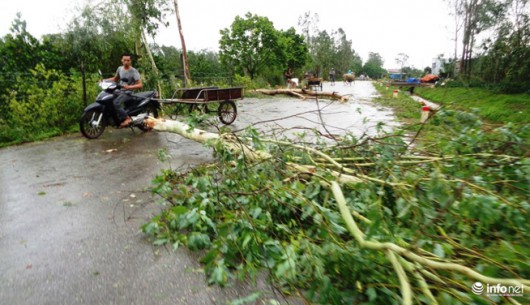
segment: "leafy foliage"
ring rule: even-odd
[[[311,12],[306,12],[299,20],[298,24],[301,28],[307,42],[310,59],[305,66],[305,71],[309,71],[314,75],[320,77],[329,75],[330,68],[334,68],[338,75],[343,74],[350,70],[359,75],[365,72],[363,68],[362,60],[358,54],[354,50],[352,41],[348,39],[346,34],[342,28],[329,32],[325,30],[322,31],[318,29],[318,14],[311,15]]]
[[[4,107],[7,111],[0,117],[0,143],[21,142],[35,140],[45,136],[64,134],[77,125],[78,116],[85,106],[82,100],[81,81],[81,75],[74,75],[68,76],[56,70],[49,70],[40,64],[34,69],[30,71],[30,75],[19,76],[6,98]],[[89,96],[94,98],[96,93],[95,86],[89,88]],[[95,83],[95,78],[93,78],[90,82]]]
[[[285,31],[280,31],[280,46],[283,51],[283,57],[282,61],[286,64],[281,68],[292,68],[294,71],[303,67],[307,61],[308,57],[308,48],[304,41],[303,36],[297,34],[294,28],[290,28]]]
[[[61,55],[64,59],[63,62],[69,65],[67,69],[74,68],[79,71],[82,67],[88,72],[96,73],[100,68],[106,77],[112,75],[115,71],[116,67],[120,64],[119,60],[124,52],[134,53],[135,32],[130,30],[133,26],[123,7],[119,2],[112,2],[106,1],[100,4],[106,8],[101,10],[101,7],[93,7],[88,5],[82,8],[78,17],[73,19],[69,25],[69,30],[58,39],[57,43],[61,48]]]
[[[529,2],[525,0],[453,0],[448,2],[455,19],[455,28],[459,30],[455,34],[462,38],[458,43],[461,50],[459,59],[453,58],[445,63],[443,75],[455,76],[465,81],[467,85],[494,86],[503,93],[530,93],[529,81],[530,45],[530,19]],[[490,32],[483,40],[480,36],[485,32]]]
[[[252,80],[268,83],[277,84],[283,83],[282,73],[289,68],[300,73],[301,68],[305,65],[308,57],[308,49],[303,37],[292,28],[285,31],[276,30],[272,22],[267,18],[247,13],[244,18],[237,15],[230,28],[221,30],[220,48],[219,57],[224,67],[234,75],[247,76]]]
[[[363,68],[364,72],[371,78],[375,78],[376,79],[381,77],[381,76],[387,71],[382,68],[384,63],[384,61],[381,56],[377,53],[375,53],[371,52],[368,59],[364,65]]]
[[[485,133],[481,122],[471,114],[442,111],[438,123],[447,127],[451,136],[433,145],[434,154],[409,148],[401,133],[377,139],[358,139],[347,134],[339,144],[317,139],[314,149],[333,158],[336,163],[287,142],[264,142],[255,130],[249,130],[240,139],[249,139],[255,149],[269,151],[275,157],[259,163],[247,163],[244,155],[234,155],[215,146],[219,163],[202,166],[183,173],[166,170],[154,180],[154,192],[163,197],[170,207],[143,226],[143,231],[154,236],[156,244],[170,244],[176,249],[183,244],[191,249],[204,251],[202,262],[205,266],[209,283],[223,285],[235,278],[256,277],[261,270],[267,270],[273,281],[285,289],[299,289],[306,299],[317,304],[401,304],[398,278],[384,253],[363,249],[348,233],[334,197],[326,186],[328,182],[336,180],[329,170],[339,164],[343,171],[353,171],[363,182],[343,186],[348,207],[356,213],[368,240],[393,243],[441,261],[456,261],[490,276],[509,278],[530,276],[528,262],[530,250],[526,241],[530,227],[527,218],[530,211],[529,193],[530,161],[522,134],[528,131],[507,125]],[[473,281],[461,274],[445,270],[433,270],[423,265],[428,272],[435,274],[427,283],[439,304],[487,304],[487,300],[470,292]],[[315,166],[315,170],[304,173],[292,172],[290,162]],[[412,288],[417,292],[416,303],[430,303],[417,284]]]
[[[220,60],[227,66],[232,66],[236,73],[248,75],[253,79],[268,66],[277,66],[282,56],[281,50],[279,47],[279,35],[272,22],[267,18],[247,13],[244,18],[237,16],[229,29],[225,29],[221,30],[220,49]]]

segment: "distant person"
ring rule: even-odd
[[[332,85],[336,84],[335,83],[335,69],[333,68],[331,68],[329,74],[329,78]]]
[[[133,121],[124,109],[124,105],[126,101],[131,100],[131,96],[132,90],[139,90],[143,88],[142,80],[138,71],[132,65],[132,56],[128,53],[124,53],[121,58],[122,66],[118,67],[115,76],[104,80],[114,82],[119,84],[122,88],[120,95],[113,101],[114,108],[120,121],[120,128],[126,127]]]
[[[284,73],[284,77],[286,84],[288,88],[291,88],[291,86],[296,86],[293,82],[292,80],[293,76],[293,72],[291,68],[288,68]]]

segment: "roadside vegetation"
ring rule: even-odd
[[[523,152],[524,157],[529,155],[530,133],[528,117],[530,113],[530,94],[502,94],[489,89],[479,88],[446,88],[438,86],[434,88],[419,87],[415,89],[415,94],[440,106],[440,111],[474,115],[481,123],[485,132],[507,125],[518,131],[522,143],[526,148]],[[375,99],[376,103],[392,108],[398,120],[404,123],[402,127],[407,134],[418,138],[420,144],[430,145],[431,141],[437,142],[450,132],[445,122],[432,112],[429,124],[424,125],[420,123],[422,105],[417,101],[411,98],[409,92],[401,88],[397,99],[393,97],[392,93],[395,88],[391,87],[387,89],[384,82],[374,84],[381,96]]]
[[[119,64],[120,55],[124,52],[134,52],[134,65],[142,72],[145,88],[159,90],[162,97],[170,97],[175,89],[184,87],[183,51],[175,47],[149,43],[145,37],[156,36],[157,27],[167,24],[174,4],[166,0],[104,0],[94,5],[88,4],[80,8],[63,33],[52,33],[36,38],[27,31],[27,21],[20,15],[14,16],[10,33],[0,38],[0,147],[44,138],[77,130],[77,121],[83,107],[94,100],[97,89],[98,70],[102,70],[104,78],[111,76]],[[248,89],[284,86],[283,72],[290,67],[294,72],[294,76],[303,79],[306,72],[325,79],[332,67],[339,76],[349,70],[372,79],[379,79],[385,76],[384,61],[375,49],[365,60],[356,53],[354,43],[342,29],[318,29],[318,14],[307,11],[289,30],[278,30],[268,18],[250,13],[237,17],[229,27],[222,29],[218,53],[210,51],[189,51],[187,55],[191,80],[188,86],[243,86]],[[461,32],[465,47],[462,58],[444,58],[443,77],[457,78],[460,87],[492,87],[500,93],[528,93],[530,81],[530,56],[527,1],[473,1],[467,6],[464,0],[451,1],[455,20],[466,21]],[[408,55],[400,53],[395,63],[410,76],[417,77],[429,72],[431,67],[407,67]],[[476,34],[487,29],[496,34],[483,43],[483,51],[472,53]],[[458,67],[463,72],[458,76],[454,74]],[[502,113],[494,111],[500,117],[509,118]],[[509,110],[511,96],[506,98]],[[245,33],[255,33],[247,38]]]

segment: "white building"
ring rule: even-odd
[[[441,71],[442,73],[444,61],[443,60],[439,58],[436,58],[432,60],[432,64],[431,68],[432,70],[432,74],[437,75],[439,75]]]

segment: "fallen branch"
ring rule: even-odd
[[[233,153],[242,154],[251,161],[271,159],[271,155],[263,151],[257,151],[242,143],[232,134],[223,134],[221,135],[196,128],[194,128],[184,123],[175,120],[159,119],[149,117],[146,121],[150,128],[159,131],[165,131],[178,134],[184,137],[202,144],[208,144],[214,147],[219,144]]]
[[[232,134],[225,134],[221,135],[196,128],[192,128],[186,124],[175,120],[159,119],[149,117],[146,122],[152,130],[172,132],[199,143],[211,145],[213,147],[220,145],[232,153],[237,154],[243,154],[248,161],[264,161],[273,157],[269,153],[261,150],[255,150],[241,142],[239,139]],[[363,183],[363,179],[355,176],[353,172],[343,172],[344,168],[337,163],[332,165],[342,171],[328,170],[339,182],[349,184]],[[292,163],[287,163],[288,168],[296,173],[308,173],[312,174],[316,173],[316,167],[308,165],[303,165]],[[306,147],[307,150],[322,157],[319,151]],[[286,145],[286,142],[280,142],[276,143]]]
[[[477,281],[484,284],[514,286],[520,287],[525,291],[530,291],[530,280],[519,278],[514,272],[515,278],[497,278],[484,275],[472,268],[451,259],[444,259],[421,248],[414,247],[404,242],[382,242],[369,238],[360,228],[353,217],[369,225],[372,221],[355,211],[351,211],[342,192],[341,185],[367,183],[371,182],[390,187],[399,187],[409,190],[415,186],[407,183],[395,183],[372,177],[347,167],[340,161],[364,161],[364,158],[334,158],[317,149],[284,141],[261,140],[279,146],[295,148],[308,154],[306,162],[310,164],[286,163],[286,168],[295,174],[288,177],[296,177],[304,175],[312,175],[320,180],[320,185],[331,189],[347,229],[361,248],[384,253],[398,278],[400,285],[403,304],[412,304],[415,293],[424,295],[433,305],[438,303],[430,289],[442,290],[447,288],[439,288],[449,286],[448,290],[457,295],[461,293],[450,285],[458,286],[460,290],[469,285],[461,276],[468,280]],[[244,156],[245,161],[251,162],[269,160],[275,157],[265,150],[257,150],[246,144],[249,139],[239,138],[232,134],[219,134],[197,129],[178,121],[150,118],[146,121],[153,130],[173,132],[197,142],[210,145],[214,148],[226,149],[232,153]],[[410,156],[402,163],[407,164],[413,162],[439,162],[443,159],[439,157]],[[462,180],[457,180],[462,184],[485,193],[493,197],[493,193],[478,185],[466,183]],[[444,271],[450,274],[446,281],[439,271]],[[512,298],[508,297],[505,299],[514,304],[519,303]],[[511,156],[503,156],[503,158],[511,160]],[[458,242],[451,240],[456,248]],[[414,290],[412,284],[416,284],[418,289]],[[430,287],[428,282],[436,284]],[[452,159],[446,155],[445,159]],[[502,197],[496,196],[503,201]],[[447,234],[442,235],[447,238]]]
[[[347,102],[350,96],[346,95],[342,95],[335,92],[319,92],[311,90],[301,89],[275,89],[271,90],[267,89],[255,89],[256,92],[268,95],[274,95],[281,94],[294,96],[300,98],[304,100],[310,97],[327,98],[340,100],[340,102]]]
[[[485,283],[495,285],[499,284],[504,285],[514,285],[522,287],[526,291],[530,290],[530,280],[515,278],[508,279],[504,278],[495,278],[484,275],[468,267],[456,263],[435,261],[410,251],[393,243],[372,241],[366,240],[365,235],[357,225],[346,203],[346,200],[338,183],[332,181],[331,188],[334,195],[341,214],[350,233],[361,247],[367,249],[385,252],[389,258],[397,273],[400,280],[404,304],[412,304],[412,291],[408,280],[403,273],[403,267],[407,268],[408,264],[404,262],[416,263],[425,268],[430,268],[436,270],[442,270],[458,272],[466,276],[471,279]],[[415,275],[421,282],[421,275],[415,274]],[[395,256],[396,255],[403,261],[399,262]]]

